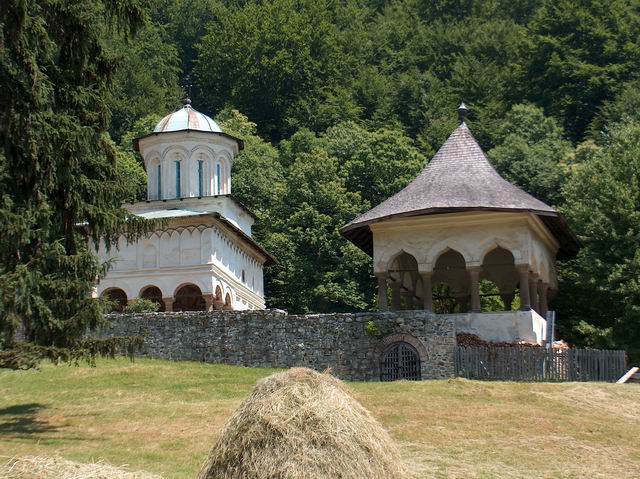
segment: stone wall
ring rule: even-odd
[[[245,366],[285,368],[296,366],[305,366],[321,371],[331,367],[334,374],[342,379],[376,381],[380,379],[380,363],[384,349],[400,339],[414,345],[420,356],[423,379],[447,378],[454,376],[455,325],[453,319],[422,311],[409,311],[376,313],[304,315],[291,315],[279,310],[258,311],[228,311],[108,315],[108,323],[101,332],[102,337],[134,335],[143,336],[145,345],[142,354],[154,358],[201,361]]]

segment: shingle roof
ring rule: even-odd
[[[570,256],[577,251],[578,243],[564,221],[554,209],[502,178],[492,166],[465,123],[462,123],[450,136],[416,179],[399,192],[341,228],[341,233],[366,252],[372,255],[372,243],[371,232],[368,225],[397,217],[426,215],[440,213],[479,210],[532,212],[539,216],[561,243],[562,252]]]

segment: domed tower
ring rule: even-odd
[[[186,99],[182,108],[166,116],[157,124],[152,133],[136,140],[135,147],[143,157],[148,177],[148,200],[165,200],[223,195],[231,193],[231,170],[234,158],[243,147],[242,141],[224,133],[213,119],[195,110],[191,105],[191,101]]]
[[[107,252],[101,247],[99,253],[103,259],[114,259],[113,267],[98,286],[97,293],[107,295],[118,301],[121,307],[131,299],[141,297],[157,301],[162,310],[264,309],[263,267],[275,261],[251,236],[255,216],[231,194],[231,174],[234,158],[243,148],[243,141],[225,133],[213,119],[193,108],[188,98],[180,109],[164,117],[149,134],[134,140],[134,146],[142,156],[147,174],[147,201],[124,206],[132,213],[147,219],[164,220],[162,228],[135,243],[128,243],[122,237],[118,249]]]

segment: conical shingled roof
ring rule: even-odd
[[[416,179],[399,192],[343,227],[340,232],[366,252],[372,255],[372,243],[371,232],[368,225],[393,218],[478,210],[529,212],[537,214],[558,239],[565,255],[571,256],[577,251],[578,241],[568,228],[564,221],[554,209],[502,178],[492,166],[465,123],[463,122],[450,136]]]

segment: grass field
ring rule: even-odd
[[[445,381],[349,384],[357,398],[384,424],[399,443],[405,459],[419,478],[640,478],[640,386],[593,383],[539,384],[475,382],[457,379]],[[2,462],[15,455],[30,454],[57,455],[82,462],[100,460],[162,474],[165,478],[193,478],[225,420],[248,394],[257,380],[273,370],[151,360],[101,360],[97,368],[45,366],[42,371],[14,372],[0,370],[0,457]]]

